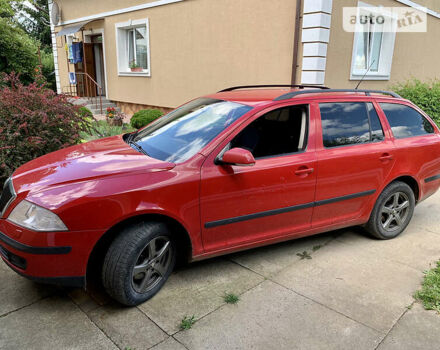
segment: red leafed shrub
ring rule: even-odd
[[[3,75],[0,79],[0,183],[4,182],[17,167],[35,158],[50,152],[78,143],[80,139],[79,132],[88,130],[88,120],[83,114],[79,113],[79,107],[68,102],[65,96],[57,95],[51,90],[35,83],[26,86],[20,83],[18,76],[13,73],[9,75]]]

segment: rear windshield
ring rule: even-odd
[[[188,159],[198,152],[221,132],[239,118],[252,109],[252,107],[233,102],[207,98],[201,98],[190,102],[164,116],[138,132],[133,139],[150,157],[170,162],[179,163]]]

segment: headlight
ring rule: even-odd
[[[68,229],[62,221],[57,215],[50,211],[25,200],[23,200],[13,209],[8,218],[8,220],[16,224],[35,231],[67,231]]]

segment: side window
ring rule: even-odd
[[[370,142],[383,140],[384,136],[382,128],[376,111],[372,103],[356,102],[346,102],[342,103],[320,103],[320,108],[322,127],[323,141],[324,147],[332,147]]]
[[[262,116],[251,123],[236,136],[231,142],[230,148],[239,147],[249,150],[255,158],[259,158],[287,154],[304,150],[306,148],[307,140],[308,110],[308,106],[300,105],[302,106],[292,106],[274,110]]]
[[[428,120],[416,110],[408,106],[394,103],[379,103],[386,116],[390,125],[395,138],[403,138],[434,133],[434,128]]]

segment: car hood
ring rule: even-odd
[[[122,136],[114,136],[74,146],[45,155],[29,162],[17,169],[13,176],[13,184],[17,194],[26,191],[36,192],[51,187],[79,182],[96,180],[108,177],[121,176],[142,172],[152,172],[169,170],[174,168],[175,164],[155,159],[138,152],[123,141]]]

